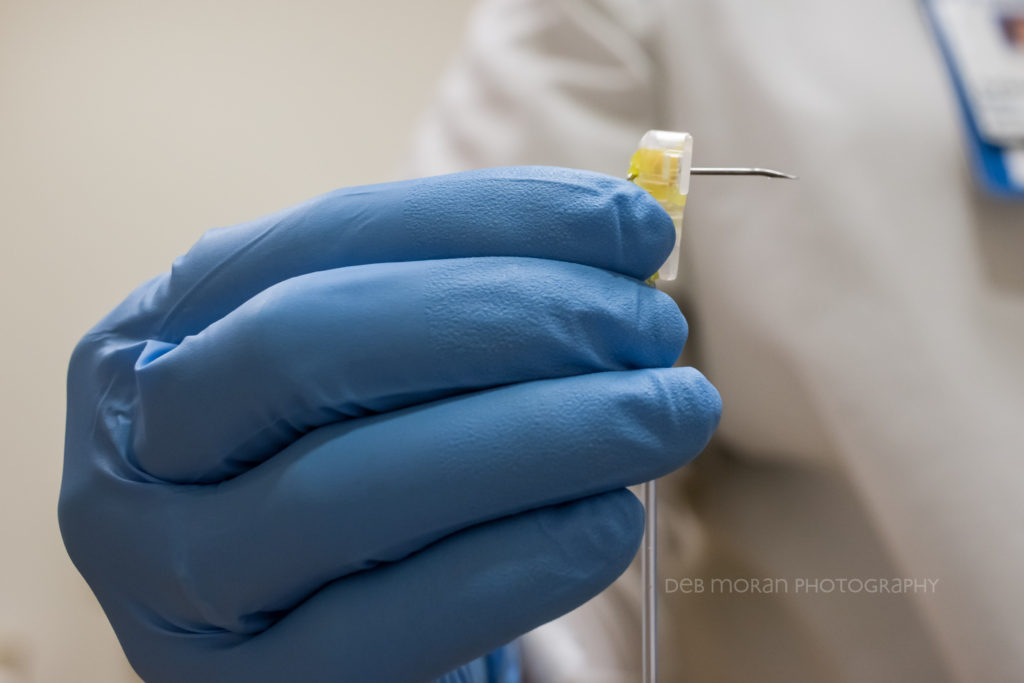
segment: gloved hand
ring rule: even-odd
[[[141,286],[82,339],[70,360],[65,465],[58,513],[67,550],[102,604],[134,668],[148,681],[424,681],[465,664],[590,599],[626,568],[642,535],[642,507],[624,487],[668,473],[700,452],[718,421],[720,402],[714,389],[695,370],[670,368],[684,344],[686,324],[670,297],[643,284],[673,246],[672,222],[646,193],[623,181],[595,174],[548,168],[512,168],[340,190],[247,224],[209,232],[165,274]]]

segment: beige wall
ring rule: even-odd
[[[0,0],[0,285],[2,449],[0,453],[0,681],[118,681],[132,678],[98,606],[66,558],[58,535],[55,512],[62,453],[65,363],[77,338],[139,282],[163,270],[207,228],[246,220],[338,186],[390,179],[407,143],[412,123],[429,98],[443,64],[454,49],[470,0],[401,1],[295,0],[290,1]]]

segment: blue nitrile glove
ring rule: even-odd
[[[148,681],[422,681],[443,675],[587,601],[626,569],[642,534],[642,508],[623,487],[666,474],[702,450],[719,418],[719,395],[697,371],[670,367],[684,344],[686,324],[670,297],[643,284],[673,246],[673,224],[652,198],[631,184],[607,176],[552,168],[511,168],[340,190],[259,220],[209,233],[167,273],[141,286],[81,340],[72,357],[60,524],[68,552],[95,592],[136,670]]]

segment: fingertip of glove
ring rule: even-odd
[[[546,532],[562,559],[562,573],[566,574],[583,590],[595,594],[615,580],[628,566],[636,552],[642,538],[644,525],[644,510],[638,499],[625,488],[550,508],[543,521]]]
[[[622,379],[626,390],[619,394],[616,412],[621,413],[620,430],[633,442],[631,466],[635,467],[633,484],[663,476],[685,465],[702,452],[717,427],[721,412],[721,400],[717,391],[700,372],[692,368],[681,367],[644,370],[625,373]]]
[[[694,455],[702,451],[719,425],[723,406],[719,392],[701,372],[691,367],[673,368],[677,381],[677,385],[674,391],[678,408],[677,414],[681,427],[685,433],[689,434],[689,443]]]
[[[647,307],[646,324],[641,332],[647,336],[652,355],[646,367],[671,367],[682,353],[688,337],[688,323],[673,299],[667,293],[651,288],[645,287],[641,293],[643,304]]]
[[[511,256],[527,256],[572,261],[621,273],[639,279],[646,279],[658,269],[671,251],[676,235],[671,219],[650,194],[625,179],[588,171],[546,166],[521,166],[479,170],[422,180],[413,192],[410,207],[418,217],[442,213],[445,219],[446,230],[459,235],[463,245],[470,244],[475,253],[493,252]]]
[[[698,391],[700,397],[698,400],[712,419],[712,430],[718,426],[721,416],[723,405],[721,396],[717,389],[697,368],[688,367],[682,369]]]
[[[611,201],[620,222],[620,229],[627,245],[634,249],[637,257],[641,257],[635,264],[638,270],[634,275],[640,279],[646,279],[655,273],[670,255],[676,239],[675,228],[671,218],[650,193],[623,179],[609,178],[614,188],[610,195]]]
[[[609,230],[608,237],[616,241],[619,248],[617,259],[624,273],[640,279],[646,279],[655,273],[668,257],[675,243],[675,229],[671,218],[650,193],[623,178],[590,172],[566,170],[575,174],[581,187],[599,198],[593,211],[598,214],[596,224],[602,219]]]

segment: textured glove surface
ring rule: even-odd
[[[166,273],[141,286],[82,339],[71,358],[60,524],[69,553],[102,604],[133,666],[148,681],[426,681],[443,675],[592,598],[627,567],[642,534],[642,508],[624,487],[662,475],[686,463],[704,447],[717,422],[721,404],[713,387],[693,369],[672,368],[686,338],[686,324],[670,297],[643,284],[673,246],[672,222],[644,191],[608,176],[551,168],[507,168],[340,190],[262,219],[208,233]]]

